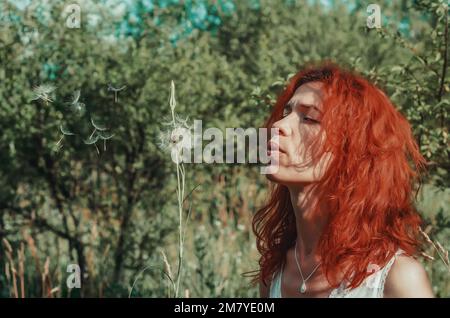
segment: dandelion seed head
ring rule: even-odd
[[[39,99],[45,102],[53,102],[50,95],[56,88],[54,85],[50,84],[40,84],[42,85],[35,86],[33,89],[33,94],[34,96],[32,100],[39,100]]]
[[[159,136],[159,141],[158,145],[162,150],[172,152],[181,153],[182,149],[192,149],[192,142],[191,144],[192,137],[192,126],[188,124],[188,118],[184,119],[178,116],[176,116],[174,121],[169,123],[163,123],[164,125],[169,126],[169,129],[167,130],[160,131]]]

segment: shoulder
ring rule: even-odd
[[[398,255],[390,268],[386,278],[384,290],[384,297],[417,297],[423,298],[434,297],[431,285],[426,271],[421,263],[412,257],[405,255]]]

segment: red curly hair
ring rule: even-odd
[[[419,235],[419,230],[422,220],[414,206],[413,194],[416,180],[420,178],[425,169],[427,162],[421,154],[408,121],[394,106],[385,93],[360,75],[329,62],[313,66],[309,66],[296,74],[278,98],[271,114],[263,127],[270,129],[275,122],[282,118],[283,109],[300,85],[315,81],[321,82],[325,95],[320,129],[326,134],[325,144],[312,145],[314,159],[320,158],[326,150],[334,155],[326,173],[316,184],[321,200],[326,200],[330,208],[328,220],[317,246],[325,276],[331,286],[335,288],[340,284],[339,277],[349,282],[352,289],[358,286],[372,273],[367,271],[369,263],[383,267],[399,248],[413,257],[420,252],[422,242]],[[256,238],[257,248],[261,255],[259,262],[260,267],[252,280],[253,284],[270,281],[274,273],[279,271],[289,248],[293,247],[297,236],[294,212],[287,186],[271,183],[269,200],[254,216],[252,225]]]

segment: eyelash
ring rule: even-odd
[[[290,105],[286,105],[283,110],[282,118],[283,116],[283,118],[287,116],[286,111],[290,112],[292,111],[292,107]],[[303,115],[303,119],[307,121],[315,124],[319,124],[320,122],[311,118],[307,117]]]
[[[291,107],[292,106],[286,105],[283,109],[282,117],[286,117],[287,116],[286,112],[288,111],[290,112],[292,110]]]

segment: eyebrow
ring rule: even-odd
[[[301,105],[309,108],[313,108],[319,112],[321,114],[323,114],[321,110],[315,105],[311,104],[306,104],[301,102],[297,100],[298,101],[294,101],[290,100],[286,105],[287,106],[289,106],[293,108],[298,105],[301,104]]]

